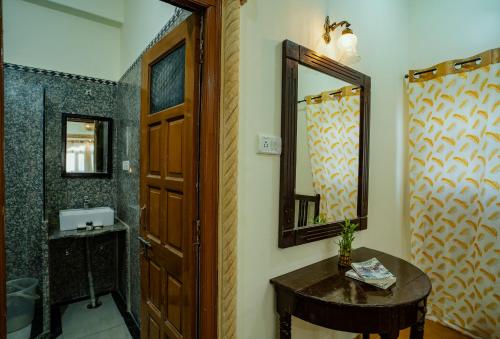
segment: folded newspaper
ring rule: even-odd
[[[346,272],[346,276],[372,285],[384,289],[386,289],[391,286],[396,282],[396,277],[381,264],[375,257],[366,261],[357,263],[351,263],[352,269]]]

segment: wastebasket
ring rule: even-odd
[[[6,285],[7,289],[7,339],[29,339],[31,331],[31,325],[34,315],[35,302],[39,297],[36,293],[38,284],[38,280],[34,278],[22,278],[8,281]]]

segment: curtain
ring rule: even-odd
[[[497,281],[500,272],[498,234],[500,223],[500,159],[499,64],[494,64],[471,71],[443,76],[425,81],[407,83],[410,116],[409,123],[409,165],[411,252],[414,263],[426,272],[432,281],[433,287],[429,299],[428,316],[475,337],[488,338],[498,337],[500,332],[499,293]]]
[[[358,167],[359,147],[359,125],[360,121],[359,112],[359,91],[352,93],[352,85],[333,92],[346,93],[348,89],[350,94],[342,94],[332,97],[329,92],[322,93],[320,100],[315,100],[310,97],[306,97],[306,114],[308,147],[313,177],[313,185],[316,193],[320,195],[320,216],[328,222],[343,220],[347,218],[355,218],[357,214]]]

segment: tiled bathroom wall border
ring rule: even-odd
[[[37,74],[41,74],[61,78],[79,80],[94,83],[110,85],[114,86],[118,84],[116,81],[109,80],[91,77],[74,74],[57,71],[51,70],[42,69],[33,67],[10,63],[4,63],[4,68],[17,70]]]

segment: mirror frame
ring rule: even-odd
[[[279,236],[279,248],[285,248],[315,241],[336,236],[341,233],[343,221],[295,228],[295,198],[296,164],[297,124],[298,81],[298,64],[302,65],[352,84],[361,87],[360,102],[360,137],[358,183],[357,218],[350,220],[359,224],[358,230],[367,230],[368,194],[368,178],[370,101],[371,80],[369,76],[339,63],[323,55],[286,39],[282,46],[282,100],[281,123],[282,150],[280,166]]]
[[[113,143],[112,145],[113,137],[113,119],[107,117],[93,116],[77,114],[67,113],[62,113],[62,123],[61,152],[61,176],[65,178],[112,178],[113,162]],[[108,163],[108,167],[106,172],[98,173],[80,173],[66,172],[65,166],[66,162],[66,149],[67,127],[67,123],[68,119],[73,119],[92,120],[99,121],[108,122],[108,154],[107,158]]]

